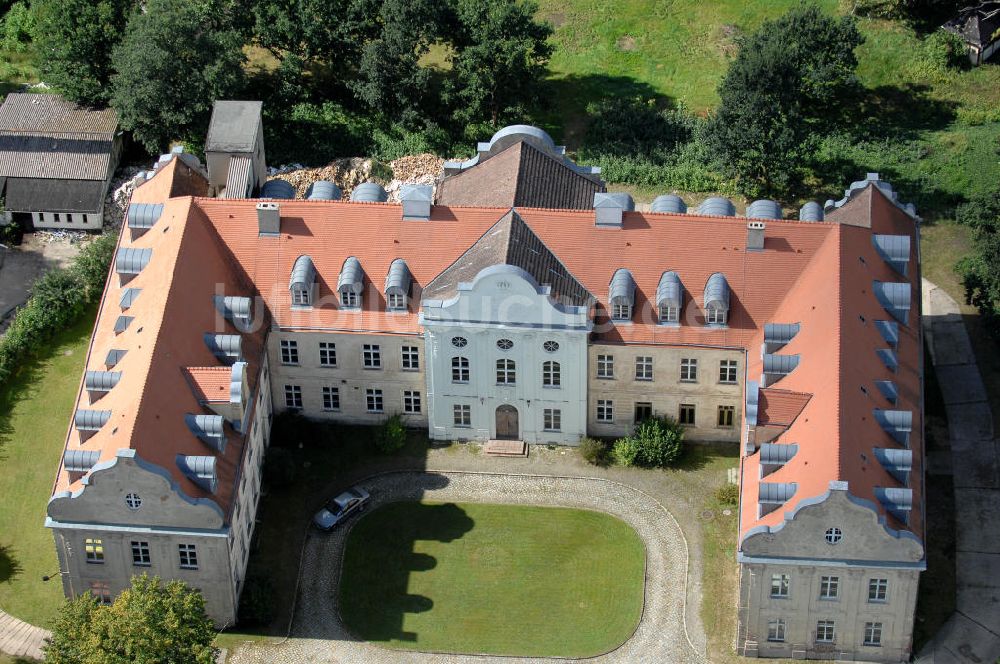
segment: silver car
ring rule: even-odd
[[[371,495],[364,489],[360,487],[352,487],[330,500],[324,508],[317,512],[313,519],[313,524],[321,530],[326,531],[331,530],[353,513],[363,511]]]

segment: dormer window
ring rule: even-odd
[[[727,321],[727,311],[720,307],[708,307],[706,314],[706,322],[709,324],[725,325]]]
[[[632,309],[631,305],[625,304],[614,304],[612,307],[612,320],[627,321],[632,319]]]
[[[705,320],[707,325],[723,326],[727,325],[730,299],[730,289],[725,276],[721,273],[715,273],[710,276],[705,286],[704,297]]]
[[[609,287],[609,302],[612,320],[619,321],[630,321],[632,317],[636,287],[634,279],[630,271],[624,268],[620,268],[614,274]]]
[[[341,308],[358,308],[358,294],[351,290],[344,290],[340,291]]]
[[[405,262],[401,259],[396,259],[391,264],[386,278],[385,287],[387,310],[392,311],[406,311],[409,291],[412,279],[411,274]]]
[[[659,308],[659,321],[662,323],[676,323],[679,319],[679,308],[668,305],[661,305]]]
[[[342,267],[338,280],[337,286],[341,308],[348,309],[356,309],[360,307],[360,295],[362,291],[364,277],[360,262],[357,258],[352,256],[346,259]]]
[[[289,286],[291,294],[292,306],[301,307],[312,306],[315,287],[316,270],[312,260],[308,255],[302,255],[297,258],[293,266]]]
[[[310,306],[310,295],[308,290],[298,288],[294,288],[292,291],[292,304],[296,306]]]
[[[397,293],[390,293],[387,297],[387,306],[388,310],[393,310],[397,311],[406,309],[406,298],[404,295]]]
[[[658,317],[660,323],[675,324],[679,322],[679,316],[683,295],[682,285],[676,272],[671,271],[663,273],[659,282],[656,293]]]

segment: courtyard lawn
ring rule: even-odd
[[[607,513],[563,508],[478,504],[447,504],[402,502],[386,505],[361,518],[350,532],[341,580],[340,605],[343,621],[356,636],[388,647],[456,653],[482,653],[527,656],[587,657],[610,651],[628,639],[635,630],[643,609],[645,555],[643,543],[632,528]]]
[[[16,617],[42,627],[49,627],[63,598],[62,585],[58,578],[42,583],[41,576],[55,574],[59,569],[51,534],[44,526],[46,509],[80,380],[95,313],[91,309],[79,322],[67,329],[50,344],[51,353],[31,364],[10,384],[0,389],[0,539],[0,608]]]

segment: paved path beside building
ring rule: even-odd
[[[417,500],[545,505],[595,509],[609,513],[630,524],[647,545],[645,606],[637,632],[617,650],[589,661],[605,663],[651,663],[694,664],[706,661],[690,642],[684,620],[687,563],[687,545],[680,527],[667,510],[650,495],[620,483],[608,480],[524,475],[429,471],[385,474],[361,483],[371,491],[375,504],[404,500]],[[362,662],[373,664],[388,662],[409,664],[474,663],[518,664],[534,660],[527,658],[446,655],[389,650],[355,639],[341,625],[335,603],[343,548],[349,528],[326,535],[311,533],[306,543],[302,569],[302,583],[291,638],[283,643],[251,643],[237,649],[229,656],[229,664],[332,664]]]
[[[17,657],[27,657],[42,660],[42,647],[51,633],[47,631],[15,618],[0,610],[0,652]]]
[[[923,306],[925,334],[946,408],[951,449],[956,511],[956,610],[941,630],[916,658],[917,664],[992,664],[1000,658],[1000,505],[1000,446],[994,436],[990,407],[958,304],[940,288],[923,280]]]

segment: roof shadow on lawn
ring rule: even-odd
[[[431,505],[410,501],[386,504],[365,517],[352,528],[344,557],[339,601],[341,617],[347,627],[357,638],[381,643],[393,641],[417,642],[417,634],[404,630],[405,615],[429,611],[434,608],[434,599],[408,592],[412,574],[435,569],[438,561],[432,556],[416,551],[418,541],[453,542],[472,530],[475,523],[462,508],[453,503]],[[429,476],[430,480],[439,479],[447,481],[443,476]]]

